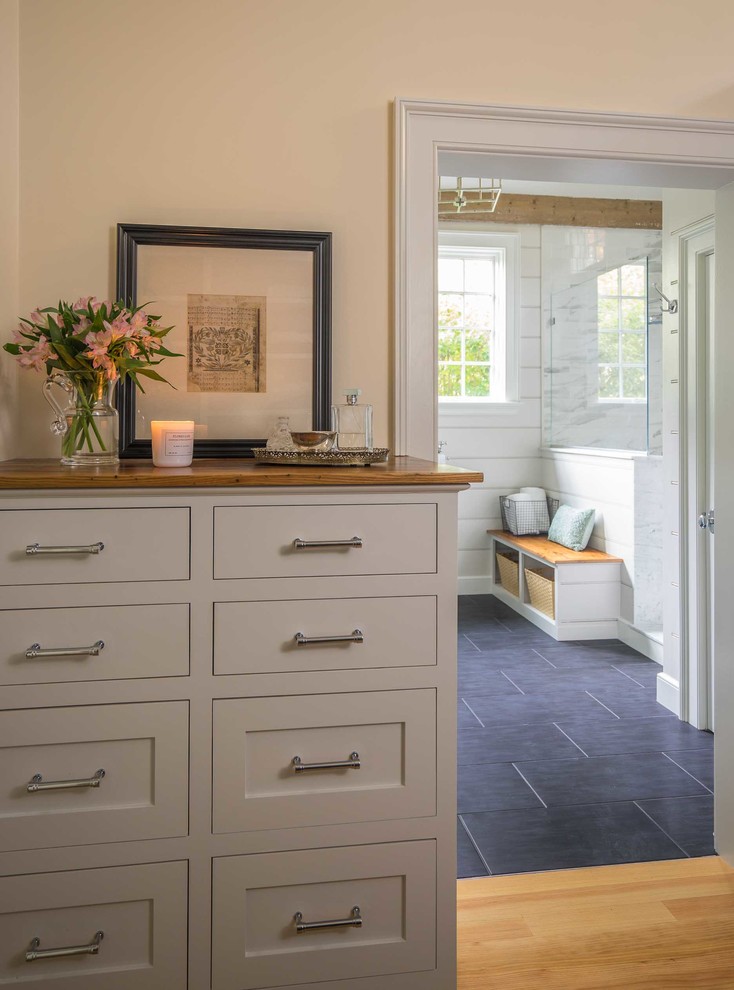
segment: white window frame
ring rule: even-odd
[[[454,226],[450,229],[439,227],[436,260],[435,284],[438,285],[438,255],[446,249],[457,256],[500,254],[501,260],[497,273],[504,281],[504,293],[497,293],[495,316],[504,322],[504,334],[499,335],[492,343],[499,360],[491,362],[491,390],[495,395],[488,397],[438,397],[442,416],[446,412],[450,413],[492,411],[518,401],[519,385],[520,271],[520,233],[496,232],[483,229],[458,231]],[[438,292],[436,292],[434,327],[438,328]],[[494,389],[504,378],[504,388]],[[436,377],[439,370],[436,362]]]
[[[647,290],[643,296],[625,296],[621,291],[621,268],[641,263],[647,275],[647,265],[637,261],[629,261],[600,274],[606,274],[613,271],[617,273],[617,282],[620,292],[613,295],[598,293],[598,279],[602,276],[597,276],[597,306],[599,298],[615,298],[617,302],[617,326],[614,330],[598,327],[597,334],[598,339],[603,334],[617,334],[617,362],[608,362],[597,359],[597,368],[608,367],[617,367],[619,379],[619,395],[603,397],[597,392],[597,402],[604,405],[617,404],[640,404],[647,403],[649,399],[648,338],[648,328],[647,317],[649,301]],[[641,330],[631,330],[623,328],[622,313],[622,303],[623,299],[643,299],[645,303],[645,328]],[[636,333],[644,338],[645,346],[644,362],[633,364],[622,361],[622,336],[626,333]],[[624,381],[623,369],[627,367],[643,368],[646,394],[643,398],[623,395]]]

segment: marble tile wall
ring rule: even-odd
[[[635,549],[634,566],[634,625],[645,630],[663,630],[663,515],[662,510],[664,483],[663,456],[637,457],[634,461],[634,542]]]

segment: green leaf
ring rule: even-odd
[[[21,348],[19,344],[15,343],[7,343],[3,345],[3,349],[7,352],[16,356],[18,356],[21,352]]]

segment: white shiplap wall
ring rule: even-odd
[[[541,346],[540,227],[533,225],[514,226],[493,224],[492,231],[519,233],[521,246],[519,327],[520,345],[519,401],[482,409],[472,406],[439,406],[438,439],[446,442],[445,454],[451,464],[484,472],[485,482],[461,494],[459,500],[459,590],[461,594],[488,593],[491,589],[489,542],[486,530],[500,527],[498,496],[518,490],[521,486],[539,485],[541,481]]]

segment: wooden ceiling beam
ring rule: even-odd
[[[439,206],[439,222],[523,224],[557,225],[566,226],[647,229],[662,230],[662,201],[644,200],[543,196],[537,196],[502,192],[494,213],[472,213],[470,209],[459,213],[449,204],[454,194],[445,189],[440,196],[444,202]],[[479,202],[478,193],[464,192],[469,204]]]

